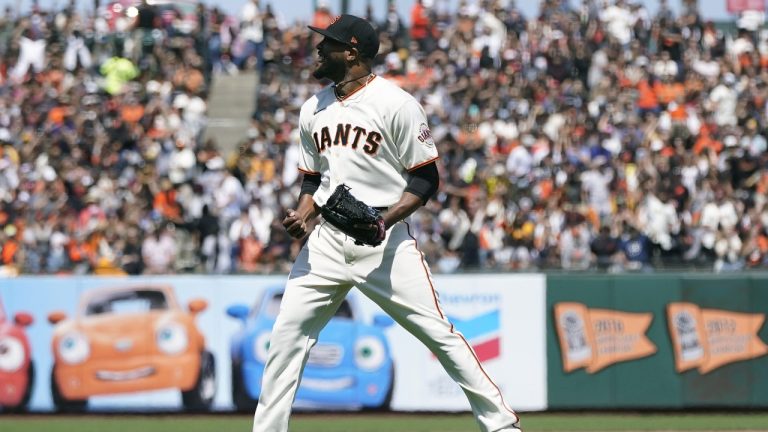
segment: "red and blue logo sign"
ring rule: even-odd
[[[481,362],[500,357],[500,314],[498,308],[470,318],[460,318],[453,316],[448,317],[449,321],[453,324],[455,329],[459,331],[470,344],[475,351],[478,357]]]

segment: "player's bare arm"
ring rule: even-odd
[[[305,172],[302,179],[301,190],[298,205],[296,209],[288,209],[285,217],[283,221],[283,226],[292,237],[299,239],[304,237],[308,232],[308,223],[319,215],[320,209],[313,200],[313,196],[320,184],[321,176],[317,174]]]
[[[371,236],[378,241],[382,241],[386,236],[386,232],[391,226],[404,219],[414,212],[424,204],[421,197],[405,191],[398,202],[381,214],[381,218],[377,224],[354,224],[355,229],[363,230],[367,230],[371,232]]]
[[[409,216],[428,201],[434,194],[437,190],[439,185],[439,176],[436,164],[433,162],[418,168],[410,172],[408,184],[405,190],[397,202],[381,215],[384,221],[385,229],[389,229],[393,225]],[[371,230],[377,229],[376,225],[371,225]]]
[[[409,192],[404,192],[399,201],[382,214],[386,228],[388,229],[393,225],[409,216],[424,204],[421,197]]]

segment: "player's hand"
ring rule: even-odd
[[[386,237],[386,226],[384,220],[380,216],[376,223],[370,224],[353,224],[354,228],[358,230],[366,230],[370,232],[369,237],[370,238],[369,242],[374,244],[378,244],[382,242]]]
[[[282,223],[284,227],[290,236],[297,239],[303,238],[307,233],[307,226],[305,221],[299,215],[296,211],[292,209],[288,209],[285,217]]]

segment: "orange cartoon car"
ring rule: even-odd
[[[185,408],[192,410],[210,409],[215,393],[215,368],[213,355],[205,349],[204,337],[195,325],[195,316],[207,307],[207,301],[200,299],[191,300],[186,311],[178,304],[172,288],[168,286],[133,286],[86,291],[81,297],[76,316],[68,320],[63,312],[52,312],[47,318],[55,325],[52,343],[54,358],[51,380],[52,401],[59,410],[76,411],[84,409],[90,396],[172,388],[180,389]]]
[[[34,318],[27,312],[16,312],[12,323],[6,315],[1,301],[0,303],[0,408],[4,411],[21,411],[26,409],[30,399],[34,377],[34,365],[31,359],[30,343],[24,328],[32,324]]]

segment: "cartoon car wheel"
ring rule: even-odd
[[[231,370],[232,372],[232,397],[233,403],[237,411],[244,412],[250,412],[254,411],[258,403],[259,402],[249,396],[245,387],[244,380],[242,373],[242,365],[237,361],[233,361]]]
[[[390,376],[391,374],[392,380],[390,386],[380,406],[373,406],[363,407],[361,411],[372,412],[384,412],[389,411],[391,407],[391,403],[393,398],[395,385],[395,371],[394,364],[392,362]]]
[[[87,399],[83,400],[76,400],[68,399],[62,395],[57,383],[55,376],[56,365],[52,369],[50,382],[51,384],[51,393],[54,406],[57,411],[68,412],[81,412],[85,410],[87,403]]]
[[[216,390],[215,367],[215,361],[212,353],[205,351],[202,355],[200,366],[200,372],[195,386],[189,391],[182,392],[182,398],[184,407],[188,410],[208,410],[211,406],[213,402]]]
[[[35,375],[35,369],[34,364],[31,360],[29,366],[27,373],[29,386],[28,386],[21,403],[15,410],[20,411],[26,411],[30,402],[32,394],[32,389],[34,381]]]
[[[3,407],[4,411],[15,414],[27,412],[29,407],[29,403],[31,399],[33,386],[35,375],[34,363],[30,360],[29,366],[27,372],[27,378],[28,386],[21,401],[18,405],[14,406]]]

